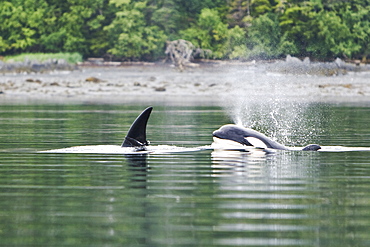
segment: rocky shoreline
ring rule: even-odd
[[[25,61],[19,62],[4,62],[0,60],[0,73],[4,74],[9,73],[47,73],[53,71],[69,71],[78,69],[78,66],[73,64],[68,63],[65,59],[49,59],[43,62],[26,59]]]
[[[343,75],[349,72],[359,72],[370,71],[370,64],[362,64],[357,61],[356,63],[349,63],[337,58],[332,62],[311,62],[309,58],[307,57],[302,60],[292,56],[288,55],[285,61],[280,60],[268,66],[267,70],[274,72],[290,74],[299,74],[323,76],[330,76]]]
[[[103,102],[112,103],[163,102],[170,101],[182,104],[218,104],[226,100],[233,100],[233,97],[246,97],[252,100],[259,100],[264,97],[312,101],[359,102],[370,102],[370,70],[367,65],[359,66],[346,63],[340,60],[320,66],[314,63],[289,58],[285,61],[276,61],[272,63],[259,63],[255,62],[241,63],[236,62],[230,63],[221,61],[217,62],[204,62],[196,67],[188,68],[182,72],[168,64],[95,65],[82,65],[49,71],[25,72],[19,73],[15,71],[0,74],[0,102],[22,101],[26,100],[56,102]],[[62,68],[63,62],[52,63],[60,64]],[[333,70],[338,72],[328,72]]]
[[[269,61],[269,60],[243,62],[235,61],[209,60],[202,59],[198,60],[194,63],[189,63],[189,67],[209,67],[232,66],[256,66],[265,67],[268,71],[287,74],[301,74],[325,76],[330,76],[344,74],[351,72],[355,72],[370,71],[370,64],[362,64],[358,61],[347,62],[338,58],[331,62],[311,62],[309,58],[307,57],[302,60],[298,58],[287,55],[286,59]],[[141,62],[122,62],[106,61],[102,58],[89,58],[83,62],[76,64],[69,64],[65,59],[50,59],[41,62],[36,60],[31,60],[27,59],[22,62],[4,62],[0,60],[0,74],[17,73],[26,73],[30,74],[35,73],[47,73],[55,71],[70,71],[77,70],[84,67],[112,67],[143,66],[165,66],[165,63]]]

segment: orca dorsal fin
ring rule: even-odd
[[[147,146],[148,144],[147,140],[146,139],[146,128],[149,117],[153,108],[152,107],[148,107],[140,114],[132,124],[121,146],[122,147],[136,147]]]

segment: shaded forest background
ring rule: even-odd
[[[296,56],[307,56],[318,59],[331,59],[336,57],[366,60],[370,54],[370,0],[311,0],[307,1],[297,0],[63,0],[2,0],[0,4],[0,55],[11,55],[23,53],[78,52],[85,57],[102,57],[115,60],[140,60],[153,61],[165,57],[166,41],[184,39],[193,43],[195,47],[210,51],[205,56],[212,59],[265,59],[276,58],[290,54]]]

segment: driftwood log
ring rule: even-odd
[[[197,48],[189,41],[181,39],[177,40],[167,42],[167,47],[165,53],[171,60],[173,64],[179,68],[181,70],[182,70],[186,67],[196,67],[200,65],[191,62],[194,58],[195,56],[199,55],[204,57],[206,55],[211,53],[211,51],[207,50],[203,50],[199,48]]]

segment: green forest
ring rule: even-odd
[[[110,60],[133,61],[153,61],[165,58],[166,42],[181,39],[189,40],[195,47],[211,52],[204,53],[211,59],[238,59],[242,60],[279,58],[288,54],[301,57],[307,56],[316,59],[331,59],[337,57],[348,59],[368,59],[370,55],[370,0],[193,0],[24,0],[0,0],[0,55],[5,56],[26,53],[43,53],[78,52],[84,57],[103,57]]]

